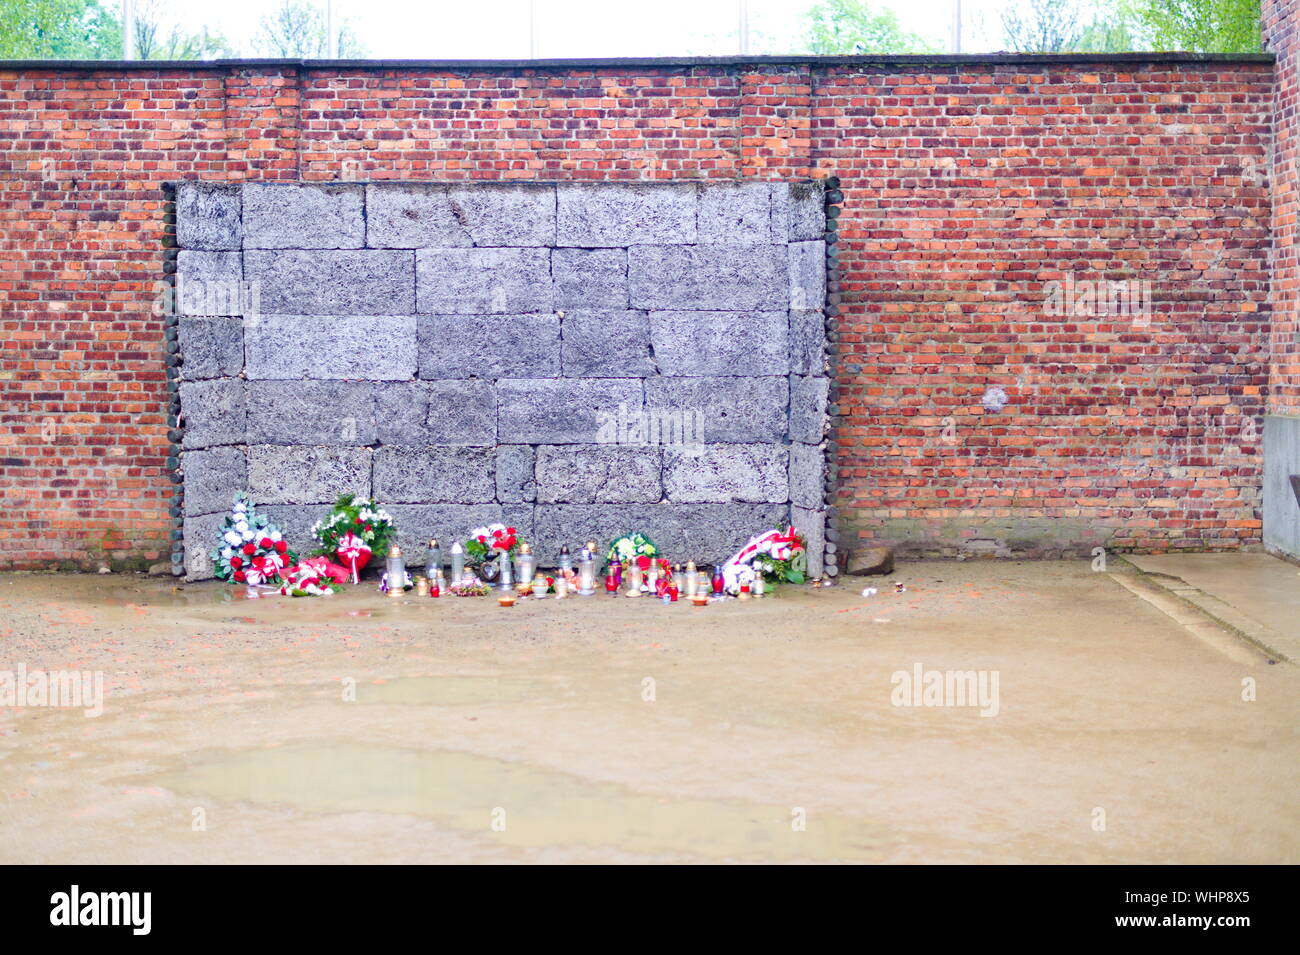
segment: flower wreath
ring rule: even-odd
[[[217,579],[251,585],[268,584],[279,579],[285,567],[297,562],[297,555],[289,549],[279,528],[257,511],[246,493],[240,490],[234,497],[230,513],[224,519],[218,544],[210,553]]]
[[[518,537],[516,528],[496,523],[473,529],[463,546],[467,555],[475,561],[491,559],[502,553],[513,556],[522,542]]]
[[[376,499],[358,499],[352,494],[345,494],[339,497],[328,515],[313,525],[311,534],[320,544],[315,553],[320,556],[332,557],[351,570],[355,584],[359,570],[365,567],[374,552],[384,553],[396,529],[392,518]]]
[[[606,556],[604,573],[608,573],[610,564],[616,557],[625,568],[631,560],[636,559],[639,567],[643,570],[649,570],[650,561],[658,556],[658,548],[648,536],[640,532],[621,535],[611,543]]]

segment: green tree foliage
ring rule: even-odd
[[[114,12],[96,0],[0,0],[0,58],[17,59],[95,59],[110,58],[120,52],[120,28]]]
[[[261,21],[259,32],[255,42],[260,52],[270,57],[285,58],[320,59],[328,56],[327,26],[325,13],[322,6],[307,0],[281,0],[279,7]],[[365,56],[365,50],[348,23],[336,23],[338,58],[358,58]]]
[[[819,0],[806,13],[806,42],[809,52],[818,55],[894,54],[931,53],[939,52],[939,46],[925,38],[902,29],[892,11],[874,9],[864,0]]]
[[[1133,14],[1148,34],[1151,48],[1164,51],[1188,51],[1210,53],[1256,53],[1261,51],[1260,18],[1260,0],[1131,0]]]

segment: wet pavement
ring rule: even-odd
[[[1235,658],[1210,646],[1085,562],[982,562],[909,564],[898,570],[907,592],[860,596],[865,582],[823,591],[785,586],[776,597],[701,607],[604,596],[523,602],[508,610],[485,598],[387,599],[365,584],[330,598],[245,598],[236,588],[130,576],[0,574],[0,670],[102,672],[103,715],[41,705],[0,707],[0,862],[544,862],[725,861],[1210,863],[1300,861],[1299,669],[1250,651]],[[900,676],[917,670],[995,675],[996,706],[899,692]]]

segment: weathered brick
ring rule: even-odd
[[[247,299],[241,294],[243,277],[241,254],[237,251],[181,251],[178,256],[177,282],[175,288],[177,311],[179,315],[236,316],[244,314]]]
[[[788,453],[785,448],[769,445],[708,445],[698,449],[666,449],[664,459],[664,487],[667,500],[677,502],[783,503],[789,500]]]
[[[827,408],[829,379],[824,377],[792,376],[790,380],[789,436],[791,441],[809,444],[820,444],[824,438],[823,431]]]
[[[533,502],[536,498],[535,463],[536,450],[528,445],[500,445],[496,451],[496,483],[497,499],[504,503],[516,503]]]
[[[262,313],[317,316],[378,314],[405,315],[415,312],[415,252],[394,250],[249,250],[244,253],[244,279],[258,284]]]
[[[752,245],[786,241],[786,236],[774,237],[772,227],[772,187],[766,182],[710,184],[699,191],[698,240],[701,244]]]

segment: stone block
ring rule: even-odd
[[[236,376],[242,372],[244,364],[244,350],[242,321],[235,317],[195,317],[181,316],[177,323],[179,346],[182,358],[181,375],[184,380],[198,380]]]
[[[792,242],[823,239],[826,229],[825,204],[825,187],[819,182],[774,183],[773,208],[781,211],[773,218],[779,218],[785,227],[783,240]]]
[[[587,248],[658,244],[689,244],[696,242],[696,185],[691,183],[684,184],[575,182],[557,185],[557,245]]]
[[[634,311],[574,310],[566,313],[561,324],[563,374],[567,377],[645,377],[655,375],[657,370],[650,349],[650,327],[647,313]]]
[[[316,522],[322,520],[329,514],[330,506],[323,504],[314,505],[271,505],[257,508],[273,524],[279,528],[290,548],[302,558],[309,557],[320,545],[313,535],[312,528]],[[376,560],[372,564],[383,562]]]
[[[368,246],[379,248],[443,248],[476,246],[487,247],[539,247],[552,245],[555,237],[555,188],[549,184],[477,183],[468,184],[372,184],[367,187]]]
[[[380,501],[399,503],[480,503],[495,499],[494,454],[492,449],[467,447],[431,447],[415,448],[386,446],[375,450],[373,473],[374,493]]]
[[[750,245],[772,243],[772,186],[765,182],[720,182],[701,185],[699,193],[698,224],[698,240],[700,244]],[[784,243],[786,238],[782,235],[776,242]]]
[[[789,304],[792,309],[820,309],[824,307],[826,295],[825,241],[792,242],[788,247],[789,271]]]
[[[545,249],[521,248],[438,248],[415,251],[418,288],[418,308],[421,313],[452,314],[511,314],[548,311],[554,307],[554,293],[550,270],[550,252]]]
[[[376,440],[375,414],[372,385],[364,382],[334,380],[252,381],[247,394],[248,419],[247,438],[248,444],[347,446],[372,445]]]
[[[182,418],[184,424],[183,447],[189,449],[241,444],[245,442],[246,427],[245,382],[238,378],[223,378],[194,382],[183,382],[180,386]]]
[[[534,444],[576,444],[609,443],[616,432],[618,414],[640,415],[643,401],[642,382],[636,379],[593,379],[504,379],[498,382],[498,440],[503,443]]]
[[[536,501],[535,462],[536,450],[528,445],[501,445],[496,448],[496,483],[497,499],[504,503],[522,503]]]
[[[428,397],[429,383],[417,381],[403,382],[372,383],[376,441],[381,445],[424,446],[432,443],[427,425],[429,404]]]
[[[246,375],[250,379],[290,379],[409,380],[415,376],[417,368],[416,321],[415,316],[350,316],[324,320],[305,316],[275,315],[245,322]]]
[[[218,540],[218,536],[224,523],[224,513],[215,513],[196,516],[186,516],[183,520],[184,560],[185,580],[190,581],[208,580],[214,577],[214,565],[210,555]]]
[[[764,376],[785,375],[789,372],[788,319],[786,311],[717,312],[709,311],[665,311],[650,313],[651,340],[656,364],[661,375],[673,377],[728,376]]]
[[[328,446],[293,446],[255,445],[248,448],[248,485],[250,496],[260,504],[332,504],[341,494],[352,493],[367,497],[371,496],[371,450],[367,448]]]
[[[562,445],[538,448],[536,462],[536,487],[538,503],[653,503],[662,499],[661,450],[654,447],[625,447],[609,445]]]
[[[789,397],[789,380],[783,376],[750,377],[663,377],[646,379],[645,385],[647,414],[659,420],[659,434],[672,433],[679,420],[684,443],[698,444],[783,442],[786,434]]]
[[[628,304],[627,265],[627,253],[625,249],[592,249],[558,248],[551,253],[551,267],[555,290],[555,305],[560,308],[598,309],[603,308],[625,309]]]
[[[789,294],[787,251],[785,246],[702,245],[685,247],[663,246],[636,246],[628,250],[628,277],[631,307],[649,309],[738,311],[788,308]]]
[[[790,351],[791,371],[797,374],[814,375],[824,374],[826,369],[826,343],[825,314],[819,309],[796,309],[789,312],[790,334]]]
[[[795,444],[790,447],[789,482],[789,496],[792,503],[797,506],[812,509],[823,508],[825,500],[824,485],[826,468],[824,444],[815,445]]]
[[[894,550],[889,546],[855,547],[850,553],[845,572],[850,575],[880,575],[889,574],[894,571]]]
[[[248,487],[248,474],[244,449],[240,447],[218,447],[209,449],[181,451],[181,463],[184,476],[183,480],[185,512],[186,516],[223,512],[230,506],[235,492]]]
[[[788,453],[784,447],[768,445],[732,445],[707,445],[700,449],[666,449],[664,456],[664,487],[667,500],[673,502],[702,502],[783,503],[789,500]]]
[[[754,534],[787,524],[790,510],[784,504],[660,504],[538,504],[535,509],[533,540],[541,562],[549,566],[557,559],[559,546],[566,542],[575,554],[576,547],[589,538],[597,539],[602,558],[613,538],[626,533],[641,531],[654,540],[662,555],[674,563],[693,559],[700,563],[722,562],[728,559]]]
[[[791,441],[808,444],[819,444],[823,441],[829,390],[829,379],[824,377],[792,376],[790,380],[790,409],[789,436]]]
[[[255,283],[262,313],[297,315],[407,315],[415,312],[415,252],[394,250],[297,250],[275,251],[248,250],[244,254],[244,275],[246,282]]]
[[[180,251],[177,257],[177,275],[175,289],[177,315],[235,316],[243,315],[248,303],[242,284],[243,273],[241,253],[237,251]]]
[[[807,559],[807,573],[810,579],[822,576],[824,572],[825,529],[827,517],[826,511],[822,509],[811,509],[798,506],[791,506],[791,517],[793,525],[805,543]]]
[[[462,446],[489,446],[495,444],[497,411],[494,385],[489,381],[477,379],[428,382],[427,388],[427,405],[426,428],[430,444]]]
[[[450,550],[453,542],[466,540],[470,529],[499,521],[503,522],[503,507],[495,503],[471,504],[385,504],[385,508],[394,519],[397,530],[397,541],[408,567],[423,567],[426,559],[428,540],[436,537],[440,542],[445,570],[450,570]]]
[[[179,184],[176,193],[176,236],[178,246],[182,249],[213,250],[238,250],[242,244],[241,209],[241,187],[237,185],[187,181]]]
[[[364,192],[360,184],[299,183],[247,183],[243,189],[243,244],[246,249],[358,249],[365,245]]]
[[[506,315],[441,315],[419,316],[417,328],[419,347],[419,376],[425,379],[450,379],[558,376],[561,368],[561,320],[557,314],[545,312],[541,313]]]

